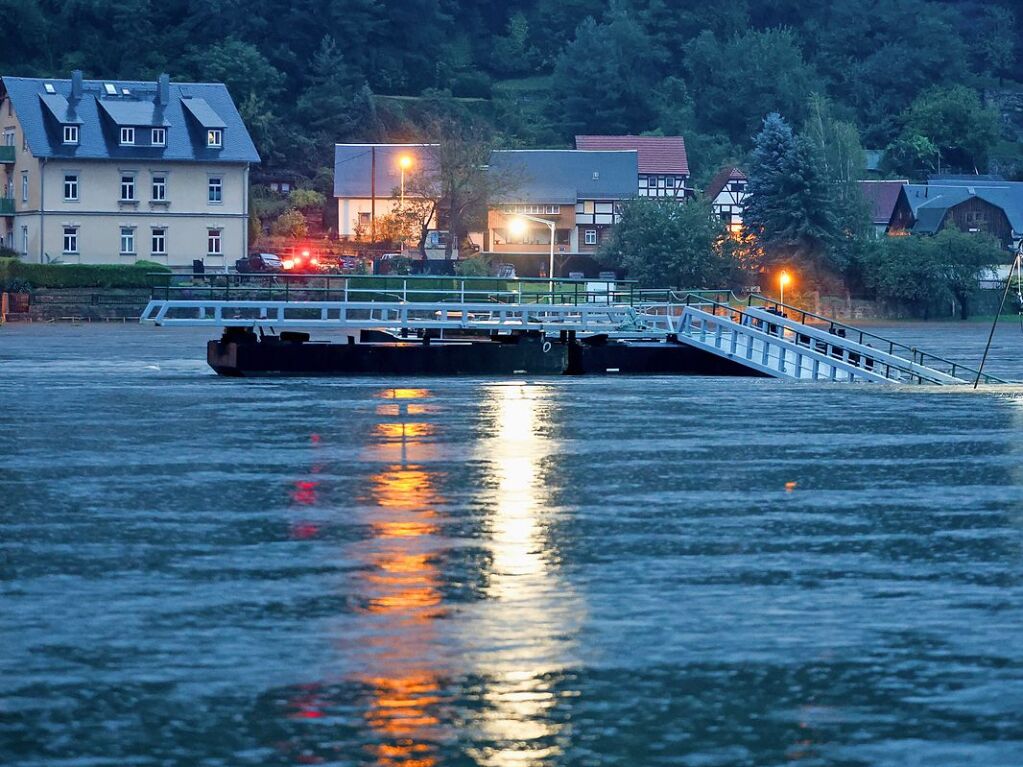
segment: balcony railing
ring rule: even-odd
[[[15,161],[15,154],[16,148],[13,146],[4,145],[0,147],[0,164],[13,164]]]
[[[13,216],[15,213],[15,199],[8,197],[2,197],[0,200],[0,216]]]

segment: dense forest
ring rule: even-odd
[[[1023,79],[1023,16],[1014,0],[724,0],[712,4],[663,0],[626,0],[609,4],[586,0],[289,0],[0,0],[8,34],[0,51],[0,74],[61,76],[78,67],[94,78],[150,79],[166,70],[176,79],[218,80],[229,84],[264,157],[264,167],[292,170],[324,184],[333,141],[414,139],[437,116],[484,119],[493,129],[499,143],[509,146],[570,146],[573,133],[655,132],[685,135],[697,184],[721,163],[746,158],[765,115],[776,110],[795,126],[807,122],[811,93],[827,96],[836,118],[857,127],[862,147],[886,148],[908,171],[928,162],[926,155],[938,149],[937,163],[970,171],[1019,167],[1017,141],[981,107],[983,93],[1015,91]]]

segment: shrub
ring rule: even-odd
[[[490,275],[491,271],[491,264],[489,259],[482,255],[477,255],[472,257],[460,260],[456,262],[455,269],[457,275],[467,277],[485,277]]]
[[[272,233],[277,236],[305,237],[308,231],[307,223],[305,218],[300,211],[290,208],[283,213],[274,223],[272,227]]]
[[[27,283],[36,288],[146,288],[151,286],[153,278],[149,275],[153,272],[171,273],[167,267],[151,262],[139,262],[133,265],[76,265],[28,264],[13,260],[0,261],[0,280],[9,288],[17,282]]]

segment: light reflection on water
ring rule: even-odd
[[[1023,397],[1018,386],[984,392],[803,386],[735,379],[548,379],[536,381],[220,380],[201,363],[201,336],[43,328],[0,337],[0,763],[16,765],[375,765],[382,767],[601,765],[1023,765],[1023,502]],[[994,359],[1011,376],[1012,347],[1003,344]]]

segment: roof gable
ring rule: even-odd
[[[723,191],[728,182],[735,180],[749,181],[747,175],[739,169],[733,166],[726,166],[721,169],[712,179],[706,188],[704,193],[706,197],[713,200]]]
[[[682,136],[590,135],[575,136],[576,149],[587,151],[624,151],[632,150],[638,152],[638,174],[678,174],[688,176],[690,173],[685,143]]]
[[[904,184],[908,183],[908,179],[900,180],[881,180],[875,181],[871,180],[859,181],[858,186],[871,210],[872,222],[876,225],[889,225]]]
[[[96,160],[125,159],[200,162],[257,163],[260,158],[238,111],[226,87],[218,83],[170,83],[166,105],[157,104],[158,83],[142,81],[116,81],[116,87],[108,90],[104,81],[84,81],[80,98],[72,97],[72,80],[3,77],[1,83],[11,100],[32,155],[38,158]],[[183,102],[191,98],[203,100],[222,122],[223,142],[221,147],[207,147],[205,131],[192,130]],[[151,145],[148,130],[136,135],[136,145],[121,146],[116,127],[165,127],[165,145]],[[80,125],[78,144],[63,144],[63,124]],[[48,93],[44,84],[51,84],[54,94]]]

